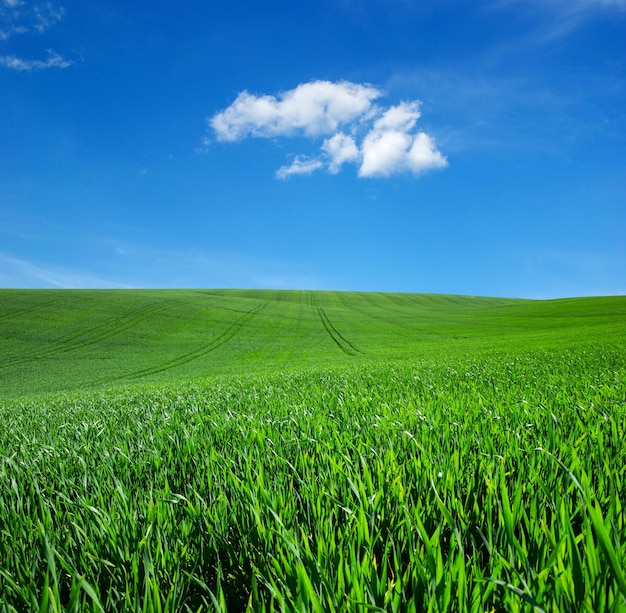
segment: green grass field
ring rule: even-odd
[[[626,297],[561,300],[546,302],[432,295],[280,291],[208,291],[198,290],[142,291],[0,290],[0,398],[79,389],[92,389],[144,382],[171,382],[225,375],[260,374],[371,363],[386,360],[452,357],[495,351],[538,350],[625,339]]]
[[[621,611],[626,609],[626,297],[534,301],[430,295],[242,290],[99,291],[0,290],[0,611],[573,611]]]

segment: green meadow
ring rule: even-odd
[[[626,296],[542,301],[413,294],[240,290],[0,290],[0,611],[621,611],[626,609]]]

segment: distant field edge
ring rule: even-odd
[[[410,361],[464,358],[495,352],[502,354],[603,345],[621,350],[626,344],[626,296],[582,297],[539,300],[435,294],[314,290],[225,289],[0,289],[0,399],[85,389],[101,389],[140,383],[154,384],[228,376],[273,374],[298,370],[320,370],[386,361]]]

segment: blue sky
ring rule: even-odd
[[[317,0],[310,2],[97,1],[0,0],[0,287],[232,287],[398,291],[541,298],[626,293],[626,0]]]

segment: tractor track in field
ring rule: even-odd
[[[306,309],[307,311],[306,305],[301,302],[297,303],[293,303],[298,305],[298,315],[296,319],[295,318],[296,324],[295,328],[293,331],[293,336],[295,341],[299,338],[300,330],[302,326],[303,315]],[[287,363],[291,362],[296,354],[296,342],[293,341],[289,354],[289,358],[287,359]]]
[[[336,296],[343,305],[345,307],[350,310],[354,310],[350,302],[346,297],[344,292],[336,292]]]
[[[249,321],[272,301],[266,300],[257,305],[248,311],[228,327],[220,334],[209,343],[195,350],[183,354],[175,358],[154,366],[142,369],[129,374],[118,377],[118,380],[129,379],[135,379],[163,372],[178,367],[209,354],[228,342],[244,328]]]
[[[348,355],[354,356],[363,352],[357,348],[338,331],[332,323],[325,311],[322,307],[317,306],[317,311],[320,319],[326,331],[335,344],[339,347],[340,350]]]
[[[190,300],[179,300],[167,304],[151,305],[139,308],[120,316],[108,320],[85,331],[72,333],[55,341],[55,345],[35,354],[30,353],[14,356],[0,360],[0,369],[12,366],[18,366],[44,358],[50,357],[60,353],[65,353],[83,348],[97,343],[122,333],[149,319],[154,316],[172,308],[201,301],[199,298]]]
[[[286,320],[292,319],[287,313],[290,307],[290,303],[283,302],[282,297],[283,292],[278,292],[266,301],[275,305],[280,305],[280,311],[275,311],[273,315],[266,316],[272,323],[268,330],[261,347],[251,348],[241,355],[244,355],[256,352],[262,352],[267,346],[271,346],[271,341],[283,332],[281,324]]]
[[[427,330],[420,327],[416,327],[412,323],[406,322],[401,322],[387,319],[379,315],[374,314],[362,308],[358,308],[353,305],[343,296],[341,292],[337,293],[339,299],[346,308],[353,312],[364,316],[378,323],[382,323],[388,326],[392,326],[396,328],[412,331],[418,331],[427,336],[437,337],[441,336],[441,333],[431,330]],[[406,307],[406,303],[402,303],[398,299],[390,298],[393,303],[397,305]]]
[[[318,295],[311,290],[308,294],[308,300],[310,305],[315,309],[316,309],[320,320],[327,334],[343,353],[352,356],[363,353],[358,349],[335,328],[323,307],[319,305]]]
[[[37,306],[32,306],[8,313],[6,313],[0,316],[0,321],[4,321],[32,313],[39,310],[43,308],[54,306],[62,303],[67,301],[69,297],[65,297],[54,300],[52,300],[36,305]]]

